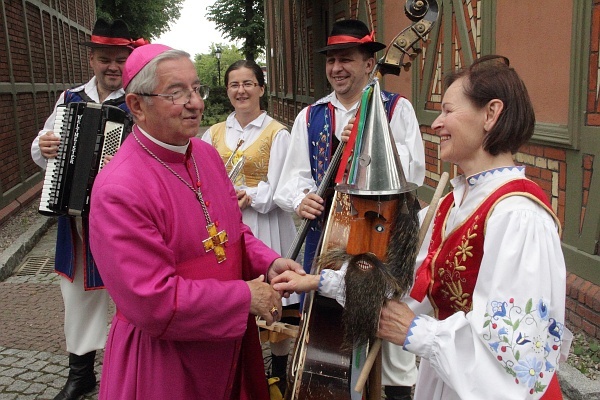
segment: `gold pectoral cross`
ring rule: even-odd
[[[217,258],[218,264],[226,260],[226,256],[225,251],[223,244],[228,241],[227,233],[223,230],[217,233],[217,229],[214,223],[209,223],[206,227],[209,237],[203,241],[204,248],[206,252],[214,251]]]

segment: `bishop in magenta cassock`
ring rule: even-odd
[[[128,59],[123,74],[123,83],[127,93],[126,101],[136,122],[133,130],[110,163],[98,175],[93,188],[90,217],[90,245],[107,289],[117,307],[107,343],[100,389],[100,399],[258,399],[268,399],[265,374],[254,316],[259,315],[269,323],[278,320],[281,312],[281,297],[260,276],[270,279],[288,269],[303,272],[299,264],[282,258],[253,236],[249,228],[243,224],[234,189],[228,178],[218,153],[209,145],[195,138],[204,107],[202,96],[204,92],[188,54],[162,45],[151,44],[135,50]]]

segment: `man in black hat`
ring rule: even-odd
[[[324,223],[325,210],[324,200],[315,193],[328,167],[330,160],[341,138],[344,128],[355,114],[364,89],[376,64],[375,53],[385,48],[384,44],[375,41],[374,35],[363,22],[356,20],[342,20],[334,24],[326,46],[317,52],[326,55],[326,76],[334,92],[302,110],[296,118],[291,133],[292,137],[274,200],[283,210],[296,212],[299,217],[313,220],[305,242],[304,268],[309,273]],[[423,184],[425,170],[424,149],[418,123],[412,106],[408,100],[396,94],[382,91],[382,98],[400,158],[406,180],[419,186]],[[384,365],[383,381],[388,399],[399,399],[410,398],[410,387],[416,382],[416,370],[414,356],[397,348],[387,350],[384,343],[383,357]],[[386,372],[393,371],[393,375]]]
[[[66,340],[66,347],[69,354],[69,373],[67,381],[55,400],[77,399],[82,395],[93,390],[96,385],[94,365],[96,351],[104,348],[107,335],[107,317],[109,298],[90,252],[87,240],[87,218],[61,216],[58,220],[58,229],[55,258],[55,271],[61,275],[60,283],[65,309],[65,319],[64,328]],[[117,19],[111,24],[99,18],[93,29],[90,41],[79,43],[89,48],[89,64],[95,75],[86,84],[67,90],[60,95],[53,112],[46,121],[44,127],[33,142],[31,152],[33,160],[42,168],[46,168],[47,160],[57,156],[60,140],[53,132],[58,105],[74,102],[90,102],[110,104],[127,111],[122,86],[122,69],[132,49],[146,42],[142,40],[132,41],[126,23]]]

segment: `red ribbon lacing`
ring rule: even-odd
[[[372,30],[371,33],[361,38],[357,38],[352,36],[346,35],[338,35],[328,37],[327,45],[341,44],[348,43],[370,43],[375,41],[375,34]]]
[[[140,38],[134,41],[134,40],[122,38],[105,37],[101,36],[93,35],[91,37],[91,42],[98,44],[120,46],[128,46],[134,48],[136,48],[144,45],[149,44],[149,41],[143,38]]]
[[[410,296],[417,301],[422,302],[427,294],[432,278],[431,263],[434,255],[434,251],[429,251],[428,255],[416,272],[414,284],[412,289],[410,293]]]

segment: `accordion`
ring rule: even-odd
[[[76,102],[58,106],[54,127],[54,134],[60,137],[60,142],[57,157],[48,160],[42,191],[39,212],[44,215],[64,215],[79,216],[86,215],[89,211],[89,205],[92,186],[96,176],[105,164],[105,156],[114,155],[127,135],[131,130],[133,124],[130,116],[126,112],[115,106],[90,102]]]

